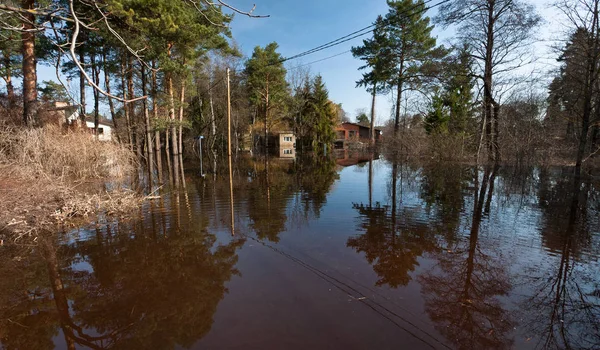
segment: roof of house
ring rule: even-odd
[[[114,127],[114,123],[112,120],[104,118],[105,117],[100,117],[99,120],[99,124],[105,125],[107,126]],[[90,115],[86,116],[85,121],[88,122],[94,123],[95,122],[95,118],[92,116],[88,116]]]
[[[357,123],[348,122],[344,122],[339,126],[348,125],[352,125],[364,128],[370,129],[370,126]],[[373,128],[376,130],[382,131],[377,127]]]

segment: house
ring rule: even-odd
[[[296,137],[293,132],[289,131],[280,131],[278,132],[269,133],[267,140],[268,142],[268,152],[282,158],[296,158]],[[264,148],[264,135],[255,135],[255,144],[260,146]]]
[[[296,139],[295,135],[291,132],[282,132],[278,134],[279,141],[278,139],[279,157],[282,158],[295,158],[296,154]]]
[[[108,120],[100,119],[98,125],[98,141],[112,141],[112,136],[114,124]],[[95,125],[94,118],[89,116],[85,118],[86,128],[90,130],[93,135],[95,135]]]
[[[346,148],[349,142],[364,143],[370,143],[370,127],[361,124],[345,122],[335,128],[336,138],[335,142],[336,148]],[[375,142],[380,142],[382,133],[380,129],[375,128]]]
[[[66,102],[55,102],[52,111],[58,111],[62,112],[58,121],[57,120],[59,126],[64,126],[72,128],[82,127],[78,105],[71,105]],[[100,118],[98,126],[98,141],[111,141],[114,127],[113,122],[104,118]],[[90,116],[86,116],[85,121],[85,126],[82,128],[88,129],[93,134],[95,134],[95,125],[94,118]]]

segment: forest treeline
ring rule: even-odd
[[[288,60],[279,53],[277,42],[256,48],[247,59],[235,45],[229,27],[235,15],[263,20],[258,12],[235,8],[225,1],[189,0],[109,0],[105,1],[81,0],[7,0],[0,3],[0,72],[5,84],[2,108],[3,119],[33,127],[40,125],[50,102],[69,100],[79,106],[81,119],[92,114],[97,130],[104,108],[114,124],[119,141],[129,145],[149,166],[151,173],[162,174],[165,167],[178,183],[178,170],[183,167],[182,149],[192,149],[194,137],[203,136],[206,149],[213,156],[227,148],[227,84],[231,90],[232,140],[234,151],[253,145],[256,136],[284,130],[293,131],[298,138],[298,148],[309,151],[332,145],[335,138],[334,126],[343,120],[348,120],[340,104],[330,101],[323,77],[311,75],[306,67],[285,68]],[[377,127],[375,102],[380,95],[392,96],[394,104],[389,127],[384,133],[387,148],[397,154],[424,155],[447,159],[473,159],[497,162],[573,161],[578,173],[585,162],[596,154],[600,143],[600,70],[598,0],[559,1],[555,4],[568,31],[562,46],[555,48],[560,66],[548,87],[542,87],[528,71],[534,58],[530,53],[542,19],[526,0],[426,0],[388,0],[389,13],[379,16],[368,29],[369,37],[351,51],[362,63],[363,78],[356,83],[372,93],[371,118],[360,112],[359,121]],[[451,45],[439,45],[432,33],[435,26],[457,30]],[[59,80],[38,83],[37,64],[54,66]],[[22,79],[22,91],[15,89],[14,78]],[[434,7],[438,14],[432,19],[425,14]]]

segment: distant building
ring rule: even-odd
[[[283,132],[278,134],[278,138],[279,158],[295,158],[296,154],[296,139],[295,135],[291,132]]]
[[[58,125],[73,128],[82,127],[89,130],[94,136],[95,132],[95,127],[94,118],[90,116],[86,116],[85,121],[85,126],[82,126],[80,117],[79,106],[70,104],[66,102],[55,102],[52,111],[58,111],[62,113],[57,121]],[[114,125],[112,121],[101,118],[98,125],[98,141],[112,141],[112,137]]]
[[[336,148],[343,148],[347,147],[349,143],[370,143],[370,127],[364,125],[353,123],[345,122],[335,128],[336,137],[335,144]],[[382,133],[380,129],[375,128],[375,142],[380,142]]]
[[[293,132],[289,131],[281,131],[277,132],[269,133],[268,138],[268,152],[274,155],[278,156],[282,158],[296,158],[296,137]],[[265,140],[264,135],[255,135],[255,144],[258,145],[264,149],[265,145]]]
[[[98,126],[98,141],[112,141],[112,136],[114,125],[112,122],[105,120],[100,120]],[[87,128],[91,131],[92,135],[95,135],[95,125],[93,117],[86,117],[85,122]]]

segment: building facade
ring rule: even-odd
[[[364,125],[353,123],[346,122],[341,124],[335,129],[336,137],[335,144],[337,148],[343,148],[347,147],[351,143],[357,143],[355,144],[364,143],[370,143],[370,127]],[[381,130],[375,128],[375,141],[378,142],[381,140]]]

